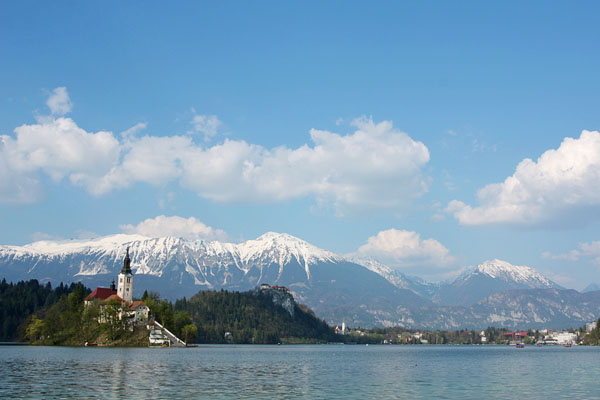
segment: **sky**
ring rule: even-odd
[[[373,257],[404,273],[435,281],[454,277],[468,267],[496,258],[518,265],[529,265],[563,286],[580,290],[600,278],[600,33],[597,28],[598,2],[376,2],[175,2],[57,2],[4,1],[0,10],[0,244],[21,245],[39,240],[89,238],[119,233],[136,233],[152,236],[175,235],[192,239],[241,241],[255,238],[268,231],[285,232],[337,253]]]

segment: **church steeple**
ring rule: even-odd
[[[131,262],[129,254],[129,247],[128,245],[126,255],[123,263],[123,267],[121,271],[122,274],[132,274],[131,268],[130,265]]]
[[[131,260],[129,254],[129,247],[127,247],[126,255],[123,263],[123,267],[118,277],[118,285],[117,294],[124,300],[128,303],[132,303],[133,289],[133,275],[131,269]]]

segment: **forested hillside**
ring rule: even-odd
[[[291,295],[269,290],[265,292],[256,290],[247,292],[203,291],[188,299],[177,300],[175,304],[163,299],[156,292],[144,293],[142,300],[149,306],[152,317],[187,342],[206,343],[241,343],[324,342],[336,339],[334,332],[325,322],[317,318],[311,310],[294,302]],[[40,344],[80,345],[87,341],[97,342],[101,337],[117,345],[134,345],[142,339],[130,337],[124,326],[117,321],[113,324],[98,322],[98,306],[85,308],[82,301],[91,291],[80,283],[67,286],[61,284],[53,289],[50,284],[42,285],[36,280],[15,283],[0,282],[0,341],[29,341]]]
[[[50,283],[41,286],[37,280],[21,281],[17,283],[7,283],[4,278],[0,283],[0,341],[13,341],[23,339],[25,335],[26,322],[30,316],[37,313],[41,316],[53,305],[58,302],[60,298],[74,291],[79,286],[74,283],[67,286],[62,283],[53,289]],[[85,295],[89,293],[89,289],[84,289]]]
[[[231,292],[223,291],[204,291],[200,292],[189,299],[178,300],[175,304],[175,309],[187,311],[198,328],[197,343],[262,343],[266,344],[284,342],[298,343],[305,342],[325,342],[337,339],[333,329],[323,321],[317,318],[311,310],[293,302],[293,314],[280,305],[274,303],[272,293],[259,291],[239,292]],[[232,335],[226,337],[226,331]]]

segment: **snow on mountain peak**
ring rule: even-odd
[[[77,239],[53,241],[49,240],[40,241],[25,245],[20,248],[31,253],[54,254],[66,254],[79,252],[89,250],[104,250],[111,251],[118,247],[138,241],[148,240],[149,238],[141,235],[133,234],[116,234],[93,239]]]
[[[311,277],[309,265],[321,262],[335,262],[343,259],[330,251],[323,250],[291,235],[283,233],[268,232],[255,239],[236,244],[216,241],[208,242],[200,240],[192,241],[172,236],[154,238],[132,234],[119,234],[85,240],[40,241],[22,246],[0,246],[0,255],[15,257],[22,259],[41,256],[53,259],[75,256],[87,256],[100,257],[104,266],[100,269],[100,264],[93,265],[77,262],[77,275],[94,275],[99,271],[108,272],[107,265],[119,265],[127,247],[131,248],[132,267],[136,273],[159,276],[174,265],[183,264],[186,271],[194,271],[195,277],[202,271],[209,274],[207,269],[226,267],[233,265],[246,272],[255,267],[261,268],[273,264],[278,265],[280,276],[285,265],[294,261],[304,267],[307,277]]]
[[[243,262],[247,262],[255,258],[270,258],[280,264],[289,262],[293,257],[301,264],[311,264],[320,261],[336,261],[342,259],[334,253],[321,249],[301,239],[285,233],[267,232],[254,240],[250,240],[236,245],[235,246]]]
[[[286,233],[281,233],[270,231],[263,234],[256,239],[255,240],[265,241],[282,240],[289,240],[302,241],[302,240]]]
[[[534,269],[527,266],[516,266],[502,260],[495,259],[491,261],[486,261],[476,267],[474,272],[484,274],[494,278],[521,283],[525,283],[533,287],[555,287],[556,285]]]

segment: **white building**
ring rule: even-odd
[[[125,302],[130,303],[133,301],[133,276],[130,265],[131,262],[129,254],[129,247],[127,247],[127,252],[126,256],[124,260],[123,268],[118,276],[118,282],[117,295],[122,298]]]
[[[546,342],[555,343],[560,345],[569,344],[575,344],[577,340],[577,333],[572,333],[565,331],[560,332],[554,332],[550,334],[545,336],[544,341]]]
[[[595,322],[587,323],[586,326],[586,332],[589,332],[596,328],[597,324],[597,321],[593,321]]]
[[[91,294],[86,297],[85,302],[86,307],[94,301],[99,302],[101,314],[99,317],[99,322],[106,322],[103,315],[106,304],[112,300],[120,301],[120,307],[118,307],[118,316],[120,320],[124,319],[129,322],[131,328],[137,324],[147,322],[149,318],[149,307],[142,301],[133,301],[133,276],[130,265],[129,246],[124,260],[123,267],[118,277],[118,288],[115,288],[114,280],[109,288],[97,287]]]
[[[484,344],[488,342],[488,340],[486,336],[485,335],[485,331],[481,331],[480,334],[480,339],[482,344]]]

